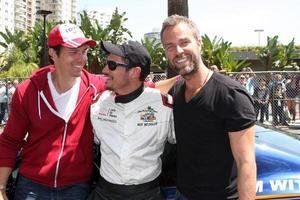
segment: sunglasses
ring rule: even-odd
[[[129,65],[128,64],[118,63],[114,61],[110,60],[107,60],[106,63],[109,69],[109,70],[114,71],[118,66],[125,67],[129,67]]]

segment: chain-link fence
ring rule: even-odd
[[[9,112],[10,114],[10,109],[12,96],[18,83],[25,79],[26,78],[7,78],[5,79],[0,79],[0,125],[4,125],[6,122],[8,118]]]
[[[275,126],[286,126],[299,120],[300,106],[299,108],[300,92],[300,72],[290,71],[291,72],[276,71],[268,72],[251,72],[229,73],[229,76],[236,80],[247,89],[247,90],[252,96],[254,100],[254,105],[257,117],[258,122],[267,124],[269,123]]]
[[[254,105],[258,122],[266,124],[271,124],[275,126],[286,126],[293,123],[300,122],[300,72],[290,71],[291,72],[275,71],[258,72],[246,71],[238,72],[227,73],[227,75],[239,82],[239,83],[245,87],[254,100]],[[26,78],[9,78],[0,80],[0,123],[4,125],[9,115],[11,98],[17,84]],[[155,82],[166,79],[166,74],[162,73],[151,73],[148,77],[149,81]]]
[[[279,126],[287,126],[296,122],[300,123],[300,107],[299,103],[300,99],[300,72],[291,71],[287,72],[279,71],[271,71],[259,72],[245,71],[243,72],[239,72],[227,73],[227,75],[239,82],[239,83],[245,87],[254,100],[254,105],[257,117],[258,122],[270,125]],[[154,82],[165,79],[166,75],[164,74],[152,74],[151,77]]]

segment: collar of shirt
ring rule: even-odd
[[[139,96],[141,95],[144,90],[144,86],[142,83],[141,86],[136,90],[126,95],[117,95],[115,98],[115,103],[126,103],[130,102],[135,99]]]

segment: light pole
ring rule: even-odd
[[[260,33],[264,31],[263,29],[256,29],[253,31],[258,33],[258,46],[260,46]]]
[[[40,60],[40,67],[41,67],[45,66],[49,64],[49,61],[47,49],[46,32],[46,17],[47,15],[52,13],[52,11],[44,10],[38,10],[36,14],[43,16],[43,43],[42,54]]]

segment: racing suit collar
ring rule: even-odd
[[[138,97],[144,90],[144,84],[141,84],[141,86],[139,88],[132,92],[126,95],[119,95],[118,97],[118,94],[115,98],[115,103],[128,103],[132,101]]]

